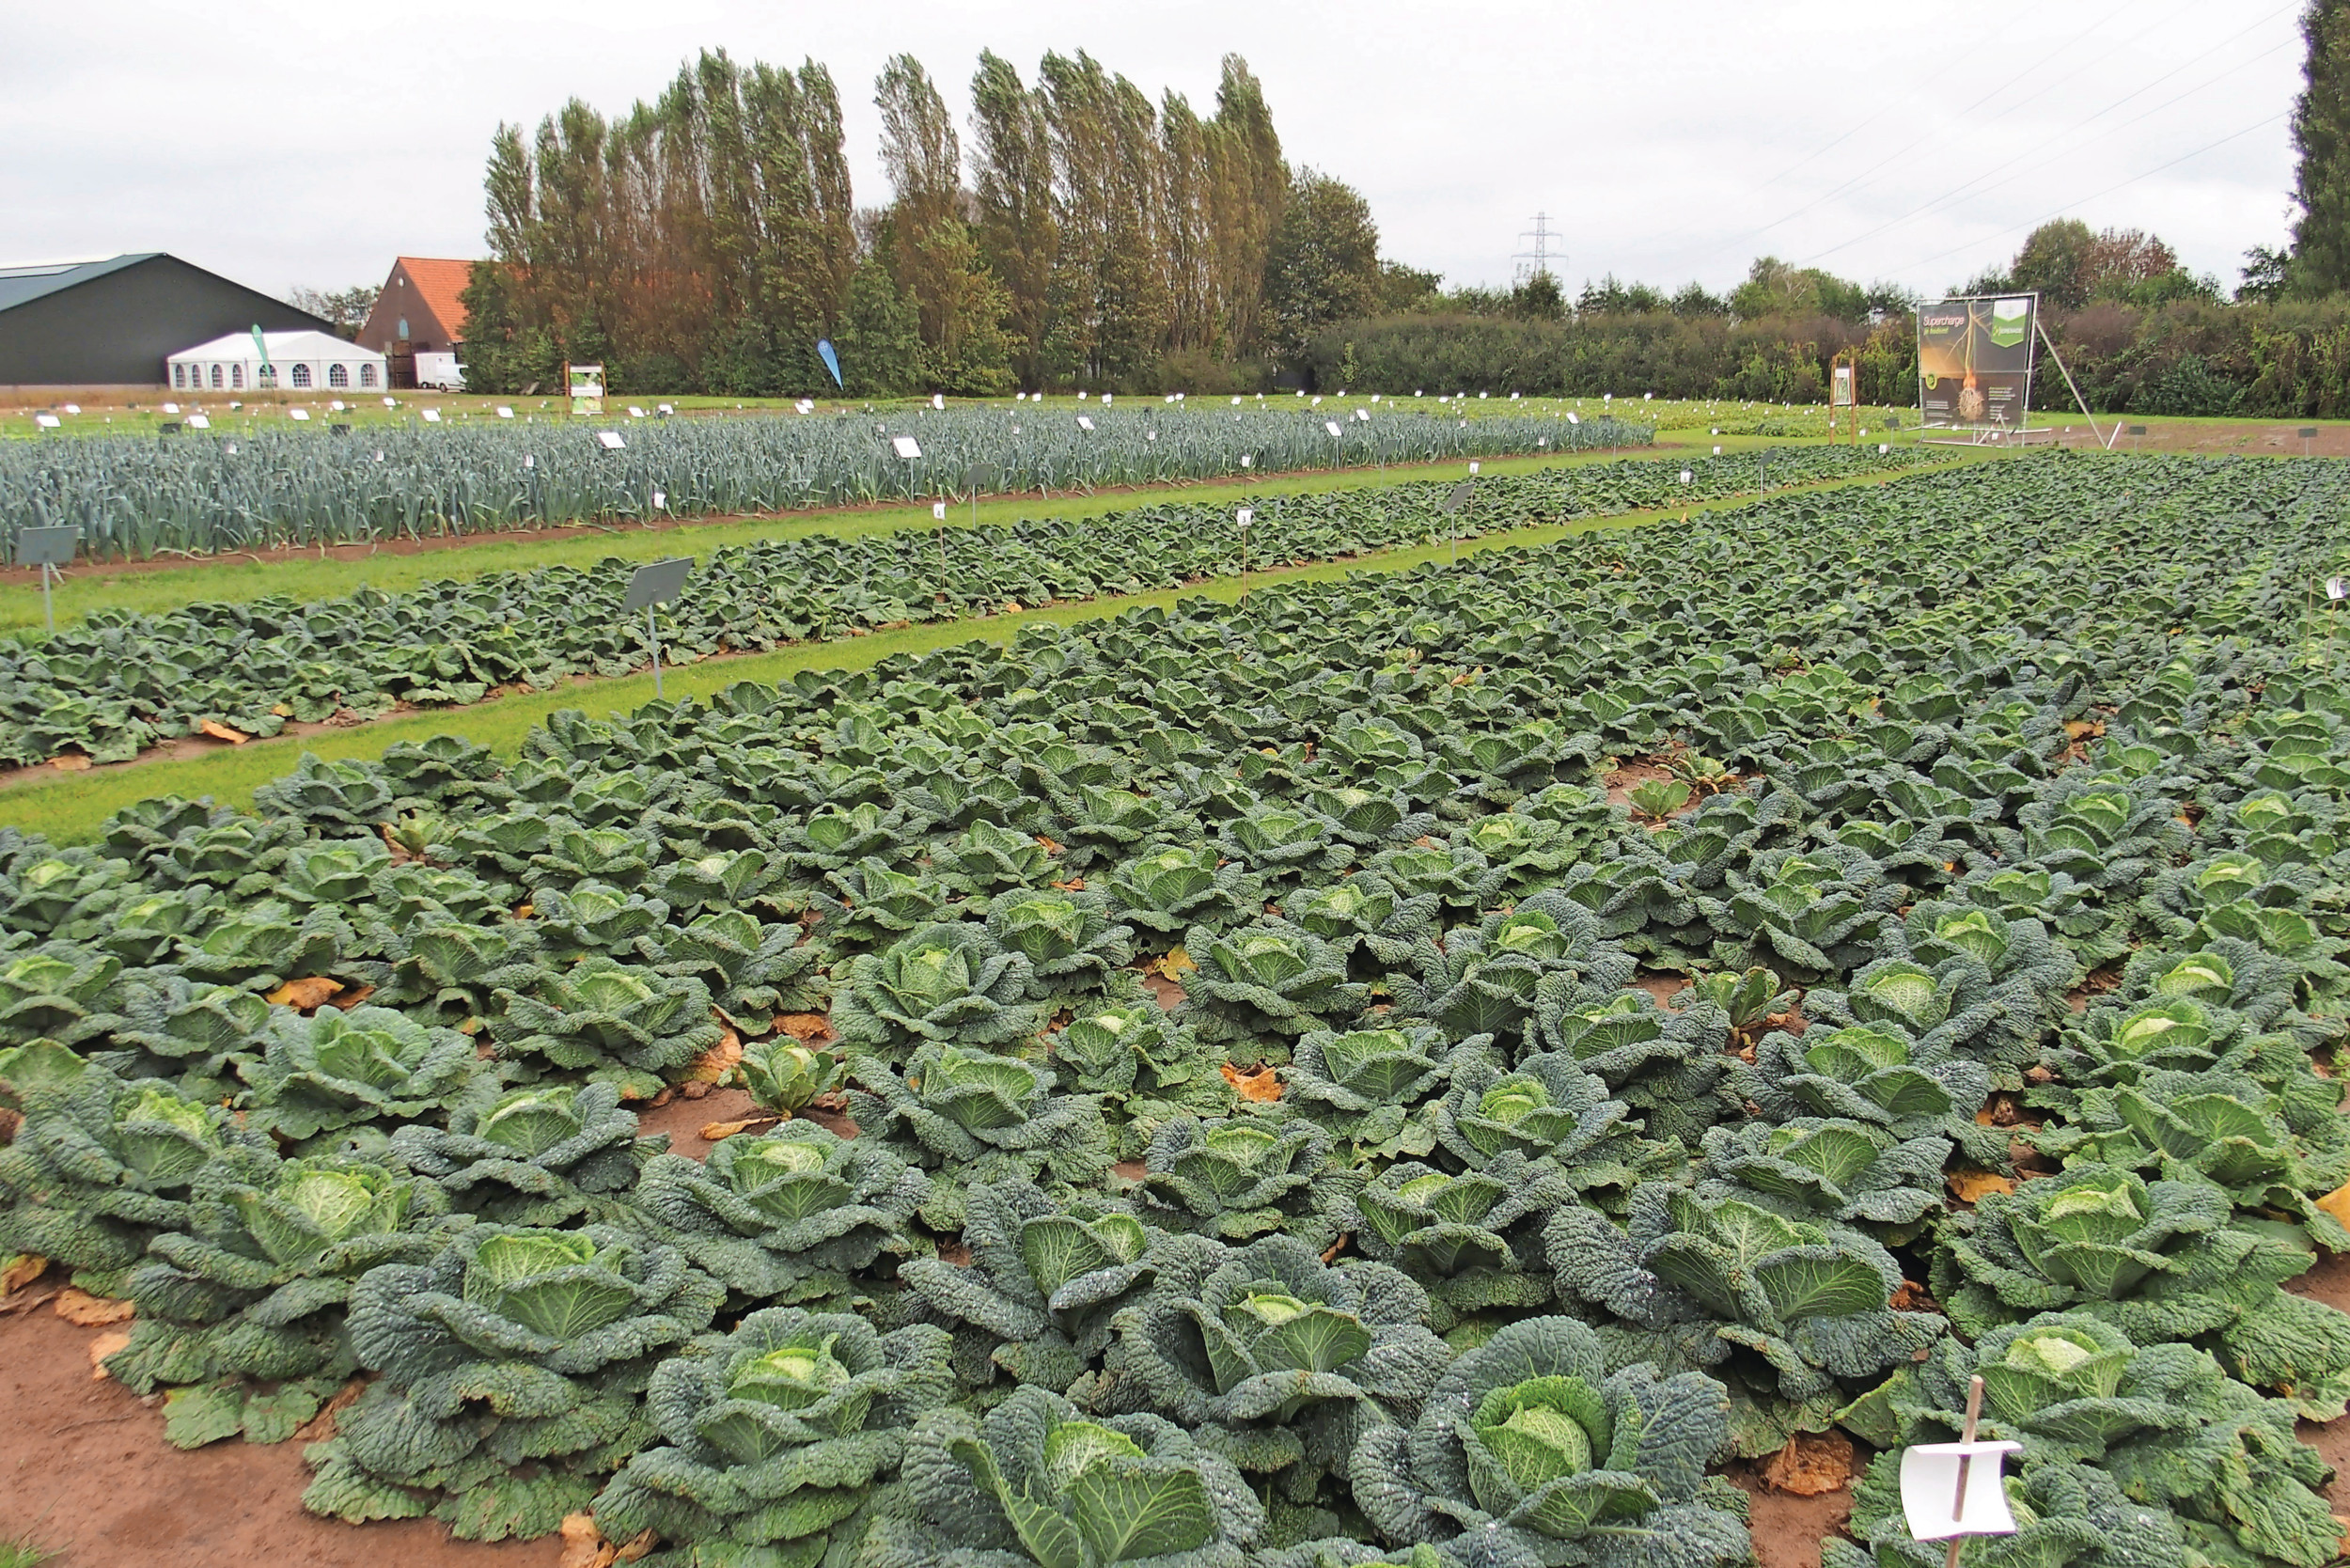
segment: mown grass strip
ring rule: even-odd
[[[139,801],[169,795],[211,797],[221,806],[246,807],[256,787],[290,773],[306,751],[329,760],[376,757],[394,743],[453,733],[513,757],[529,732],[552,713],[570,707],[600,714],[627,713],[654,698],[650,671],[618,679],[572,682],[551,690],[513,695],[468,707],[404,714],[334,732],[261,740],[193,757],[30,777],[0,792],[0,824],[68,843],[92,841],[112,814]],[[1067,625],[1196,596],[1231,603],[1258,588],[1278,584],[1329,580],[1358,572],[1397,572],[1452,559],[1453,546],[1439,542],[1210,580],[1195,586],[1069,603],[1016,612],[914,626],[752,655],[718,657],[664,669],[664,694],[670,698],[709,696],[740,681],[777,682],[807,669],[858,670],[885,658],[974,640],[1009,641],[1021,625],[1042,620]],[[1494,549],[1535,545],[1603,528],[1623,528],[1757,504],[1751,496],[1728,498],[1503,531],[1458,541],[1461,557]],[[1894,478],[1867,474],[1792,488],[1776,494],[1810,494]],[[1900,478],[1941,471],[2003,455],[1968,449],[1950,462],[1911,470]]]
[[[637,526],[485,534],[409,554],[383,553],[358,557],[213,557],[182,565],[68,574],[52,588],[58,624],[80,622],[93,608],[153,614],[199,601],[240,603],[277,594],[306,602],[349,594],[363,586],[394,592],[431,583],[563,565],[585,566],[604,559],[649,560],[680,554],[699,556],[760,541],[819,534],[848,538],[937,526],[927,503],[824,510],[651,529]],[[1145,488],[982,498],[975,515],[969,504],[948,504],[948,525],[1007,524],[1040,517],[1088,519],[1165,501],[1214,504],[1256,497],[1339,493],[1465,475],[1466,459],[1441,463],[1294,472],[1276,477],[1181,482]],[[1481,459],[1486,475],[1520,474],[1621,460],[1668,460],[1678,453],[1659,447],[1627,447],[1615,451]],[[0,583],[0,631],[37,634],[45,621],[38,581]],[[1731,450],[1820,443],[1779,438],[1711,436],[1701,431],[1677,432],[1681,438]]]

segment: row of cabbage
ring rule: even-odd
[[[141,558],[164,551],[204,553],[709,514],[767,513],[888,498],[968,494],[976,463],[986,492],[1064,491],[1295,469],[1647,445],[1654,429],[1616,420],[1503,416],[1468,420],[1400,413],[1325,418],[1320,410],[1276,414],[1149,407],[1078,411],[962,406],[889,415],[633,421],[601,431],[593,424],[425,426],[338,435],[287,428],[220,436],[113,437],[0,445],[0,532],[12,543],[19,528],[78,525],[93,556]],[[895,442],[911,437],[918,458],[902,457]]]
[[[2047,456],[1425,570],[1181,605],[598,721],[560,715],[511,767],[454,740],[301,770],[238,814],[166,800],[124,812],[91,850],[11,840],[0,874],[0,1069],[25,1115],[1,1163],[0,1249],[41,1253],[139,1309],[113,1374],[155,1388],[182,1440],[285,1437],[355,1368],[374,1378],[310,1452],[313,1509],[352,1520],[435,1512],[464,1535],[542,1534],[575,1508],[676,1564],[1716,1564],[1748,1560],[1743,1499],[1719,1466],[1835,1426],[1876,1449],[1950,1436],[1979,1372],[1990,1435],[2014,1438],[2013,1562],[2324,1565],[2341,1543],[2296,1422],[2350,1406],[2350,1317],[2282,1286],[2349,1242],[2340,1082],[2311,1058],[2342,1039],[2347,682],[2295,623],[2348,475],[2338,464]],[[627,1103],[724,1065],[797,1118],[688,1159],[644,1137]],[[1837,1568],[1939,1560],[1904,1541],[1890,1452],[1863,1476]],[[1603,769],[1638,756],[1669,773],[1611,804]],[[1694,976],[1665,1007],[1640,971]]]
[[[1019,605],[1164,588],[1278,563],[1310,561],[1668,503],[1750,494],[1763,478],[1783,485],[1897,470],[1919,461],[1915,448],[1882,454],[1875,448],[1791,448],[1734,457],[1611,463],[1525,476],[1481,478],[1457,510],[1441,510],[1458,481],[1256,499],[1244,530],[1235,507],[1168,501],[1084,521],[1055,519],[840,538],[805,535],[717,551],[660,619],[665,661],[767,650],[891,623],[950,619]],[[400,704],[466,704],[512,682],[544,687],[574,675],[619,676],[646,666],[651,655],[641,619],[619,609],[634,565],[614,557],[592,567],[498,572],[394,594],[369,589],[321,602],[200,603],[154,615],[105,610],[42,641],[0,650],[0,762],[28,765],[70,750],[108,762],[212,723],[260,736],[337,714],[372,716]]]

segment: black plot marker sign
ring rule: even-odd
[[[45,616],[50,635],[55,634],[54,609],[51,597],[52,568],[69,564],[73,560],[81,536],[81,529],[77,525],[47,527],[20,529],[16,536],[16,557],[18,565],[37,565],[40,567]]]
[[[641,607],[645,608],[648,640],[650,648],[657,699],[663,697],[663,691],[654,606],[676,601],[695,562],[694,557],[674,557],[642,565],[634,572],[625,593],[621,608],[623,612]]]

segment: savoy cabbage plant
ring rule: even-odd
[[[1117,1153],[1125,1158],[1141,1157],[1160,1125],[1177,1115],[1217,1116],[1232,1108],[1237,1092],[1222,1074],[1223,1053],[1171,1018],[1138,988],[1116,988],[1108,998],[1076,1011],[1059,1031],[1048,1037],[1052,1057],[1064,1086],[1100,1101]]]
[[[1026,1181],[1009,1179],[972,1186],[962,1235],[970,1262],[961,1268],[941,1259],[915,1259],[901,1265],[901,1278],[931,1316],[953,1328],[957,1373],[966,1385],[985,1385],[999,1375],[1065,1393],[1108,1346],[1114,1312],[1152,1279],[1166,1258],[1166,1237],[1144,1224],[1120,1200],[1081,1199],[1058,1203]],[[1175,1255],[1197,1264],[1206,1244],[1177,1245]]]
[[[1857,1025],[1841,1028],[1812,1027],[1799,1036],[1774,1030],[1754,1045],[1752,1062],[1731,1068],[1732,1084],[1769,1121],[1783,1122],[1805,1117],[1841,1119],[1873,1126],[1901,1140],[1939,1136],[1959,1145],[1976,1164],[1997,1170],[2006,1165],[2005,1130],[1982,1128],[1973,1117],[1990,1092],[1992,1077],[1987,1066],[1958,1054],[1947,1042],[1921,1040],[1896,1027]]]
[[[617,1228],[541,1229],[482,1223],[455,1230],[428,1262],[384,1264],[362,1277],[352,1293],[347,1327],[359,1364],[383,1375],[337,1419],[335,1436],[305,1451],[316,1473],[303,1501],[310,1511],[352,1522],[434,1513],[461,1539],[528,1538],[554,1532],[565,1515],[584,1508],[606,1472],[651,1435],[641,1396],[658,1362],[709,1325],[725,1292],[672,1247]]]
[[[1276,1230],[1326,1247],[1338,1230],[1334,1208],[1361,1178],[1356,1174],[1325,1168],[1332,1142],[1327,1133],[1278,1104],[1222,1117],[1174,1116],[1158,1127],[1144,1155],[1139,1196],[1145,1216],[1167,1229],[1239,1242]]]
[[[121,1022],[108,1041],[113,1050],[91,1050],[91,1056],[125,1078],[157,1077],[176,1080],[193,1097],[213,1101],[234,1095],[241,1073],[254,1065],[263,1051],[275,1009],[262,996],[238,987],[196,983],[166,971],[153,971],[124,980]]]
[[[1289,922],[1268,917],[1223,933],[1197,926],[1187,935],[1183,948],[1198,966],[1183,975],[1185,1000],[1178,1014],[1195,1025],[1204,1038],[1219,1042],[1297,1035],[1352,1021],[1368,998],[1368,987],[1349,980],[1345,956],[1330,943]]]
[[[1475,1554],[1456,1560],[1603,1568],[1729,1568],[1751,1560],[1752,1546],[1737,1496],[1707,1483],[1705,1470],[1728,1448],[1727,1400],[1721,1385],[1695,1372],[1668,1375],[1643,1362],[1613,1372],[1592,1329],[1572,1319],[1546,1316],[1512,1324],[1445,1370],[1413,1424],[1371,1427],[1360,1435],[1352,1462],[1354,1497],[1373,1528],[1400,1549],[1426,1544]]]
[[[1111,1408],[1150,1410],[1179,1421],[1249,1473],[1273,1475],[1292,1501],[1309,1501],[1325,1474],[1344,1479],[1355,1440],[1368,1426],[1413,1419],[1451,1355],[1426,1325],[1428,1301],[1421,1288],[1396,1269],[1372,1262],[1324,1264],[1311,1244],[1274,1235],[1233,1250],[1206,1271],[1168,1269],[1116,1320],[1118,1339],[1101,1381],[1101,1397]]]
[[[274,1381],[348,1374],[352,1364],[342,1333],[341,1309],[356,1278],[377,1263],[419,1262],[438,1249],[432,1228],[448,1205],[436,1185],[366,1162],[329,1157],[283,1161],[248,1150],[235,1150],[206,1165],[192,1183],[188,1230],[160,1233],[149,1244],[152,1260],[131,1273],[124,1291],[137,1309],[129,1345],[107,1361],[109,1374],[142,1394],[159,1383],[194,1384],[229,1375]]]
[[[1238,862],[1224,863],[1212,846],[1160,843],[1113,867],[1103,884],[1112,919],[1163,938],[1174,936],[1196,925],[1220,929],[1244,923],[1263,908],[1262,889],[1247,867]]]
[[[550,1085],[515,1090],[491,1103],[462,1105],[452,1111],[446,1129],[416,1121],[395,1130],[385,1154],[392,1163],[437,1182],[458,1211],[509,1224],[556,1225],[582,1216],[619,1221],[630,1215],[631,1195],[645,1161],[666,1148],[666,1135],[640,1139],[635,1116],[619,1106],[619,1090],[607,1082],[582,1086]]]
[[[1724,1184],[1795,1217],[1815,1217],[1847,1223],[1894,1246],[1907,1243],[1945,1208],[1942,1169],[1953,1147],[1948,1138],[1933,1135],[1904,1139],[1870,1123],[1837,1118],[1799,1117],[1776,1124],[1757,1121],[1712,1129],[1703,1139],[1700,1178]]]
[[[662,975],[696,979],[706,988],[719,1014],[749,1032],[762,1027],[776,1013],[821,1010],[829,993],[819,966],[820,948],[802,942],[803,929],[790,921],[764,924],[744,909],[723,907],[705,911],[682,927],[664,927],[649,934],[643,951]]]
[[[638,1206],[693,1262],[731,1290],[753,1300],[787,1303],[846,1298],[852,1292],[851,1277],[910,1249],[906,1227],[929,1193],[929,1180],[884,1145],[869,1139],[844,1139],[812,1122],[793,1121],[760,1136],[739,1134],[717,1142],[704,1162],[664,1152],[647,1162],[634,1198]]]
[[[2301,1414],[2319,1421],[2342,1415],[2350,1403],[2350,1314],[2279,1288],[2316,1261],[2307,1246],[2286,1245],[2267,1230],[2234,1227],[2227,1193],[2202,1181],[2146,1181],[2129,1170],[2085,1162],[2007,1193],[1983,1194],[1971,1213],[1947,1222],[1932,1262],[1934,1289],[1960,1331],[1974,1335],[2038,1312],[2076,1309],[2111,1322],[2140,1342],[2198,1341],[2209,1344],[2231,1372],[2250,1387],[2289,1398]]]
[[[1632,955],[1603,939],[1596,921],[1582,908],[1557,894],[1537,894],[1508,913],[1489,916],[1479,925],[1445,931],[1441,942],[1424,937],[1415,949],[1409,973],[1396,975],[1391,980],[1398,1018],[1437,1024],[1456,1039],[1488,1034],[1512,1043],[1532,1034],[1540,993],[1616,992],[1632,980],[1636,966]]]
[[[1555,1207],[1576,1200],[1574,1184],[1558,1164],[1510,1150],[1494,1156],[1481,1168],[1454,1175],[1418,1162],[1403,1162],[1383,1169],[1334,1217],[1367,1256],[1396,1267],[1418,1282],[1430,1296],[1429,1325],[1443,1333],[1476,1313],[1543,1307],[1552,1299],[1553,1284],[1541,1233]]]
[[[664,1079],[718,1043],[724,1027],[712,1016],[710,996],[700,981],[593,955],[564,970],[541,970],[530,994],[506,989],[496,993],[504,1011],[490,1021],[503,1056],[524,1058],[540,1058],[559,1068],[588,1071],[591,1079],[615,1083],[633,1098],[650,1098],[665,1087]]]
[[[836,988],[831,1024],[844,1044],[898,1060],[926,1043],[982,1046],[1009,1043],[1034,1034],[1043,1020],[1042,1010],[1026,999],[1034,969],[1026,956],[1006,950],[984,927],[973,921],[930,925],[904,936],[881,952],[857,955]]]
[[[325,1007],[306,1017],[286,1009],[273,1010],[262,1057],[243,1071],[251,1089],[249,1121],[296,1143],[360,1124],[430,1120],[483,1075],[485,1067],[466,1035],[418,1022],[392,1009],[363,1006],[345,1011]]]
[[[2295,1434],[2293,1408],[2228,1378],[2209,1355],[2184,1342],[2139,1344],[2119,1327],[2081,1312],[2047,1313],[1988,1331],[1971,1346],[1948,1338],[1891,1393],[1890,1407],[1899,1442],[1950,1441],[1962,1428],[1968,1379],[1979,1373],[1985,1382],[1981,1435],[2025,1445],[2015,1461],[2026,1477],[2045,1465],[2086,1464],[2105,1473],[2134,1504],[2139,1529],[2160,1539],[2163,1509],[2170,1510],[2190,1551],[2214,1563],[2275,1562],[2315,1568],[2336,1558],[2342,1536],[2321,1492],[2328,1468]],[[1856,1512],[1868,1507],[1866,1482]]]
[[[1613,1098],[1623,1102],[1642,1120],[1652,1137],[1695,1142],[1706,1127],[1738,1107],[1727,1083],[1729,1011],[1702,998],[1678,1011],[1665,1009],[1645,992],[1609,987],[1559,985],[1546,987],[1537,999],[1536,1021],[1542,1049],[1572,1061],[1578,1070],[1598,1076]]]
[[[1681,1170],[1687,1153],[1678,1143],[1647,1141],[1627,1105],[1610,1096],[1606,1085],[1561,1052],[1528,1056],[1514,1072],[1491,1059],[1466,1061],[1457,1070],[1444,1100],[1429,1109],[1429,1121],[1444,1156],[1467,1169],[1481,1169],[1505,1154],[1555,1162],[1585,1201],[1618,1208],[1645,1177]]]
[[[96,1294],[116,1296],[154,1234],[189,1227],[188,1188],[196,1175],[232,1148],[258,1152],[269,1149],[265,1136],[242,1126],[221,1107],[201,1104],[152,1080],[127,1084],[105,1070],[93,1066],[30,1104],[12,1141],[0,1152],[0,1255],[36,1254],[72,1270],[75,1283]]]
[[[1423,1157],[1434,1148],[1434,1134],[1426,1121],[1425,1106],[1442,1097],[1457,1062],[1486,1059],[1490,1035],[1455,1042],[1445,1027],[1429,1025],[1404,1027],[1308,1032],[1298,1040],[1284,1076],[1286,1104],[1331,1133],[1340,1158],[1353,1164],[1403,1155]]]
[[[966,1562],[976,1568],[1111,1568],[1120,1563],[1149,1563],[1153,1568],[1243,1568],[1267,1527],[1265,1509],[1230,1461],[1164,1419],[1143,1413],[1093,1419],[1064,1399],[1038,1388],[1023,1388],[980,1418],[953,1405],[925,1414],[909,1435],[902,1466],[903,1494],[871,1527],[862,1560],[873,1568],[943,1568]]]
[[[1560,1301],[1597,1317],[1622,1349],[1613,1356],[1717,1371],[1737,1399],[1732,1430],[1741,1453],[1760,1453],[1782,1446],[1791,1431],[1825,1429],[1836,1409],[1932,1342],[1946,1325],[1939,1316],[1889,1305],[1902,1281],[1899,1266],[1884,1247],[1843,1226],[1798,1219],[1716,1189],[1695,1191],[1653,1182],[1634,1191],[1625,1230],[1588,1208],[1559,1209],[1544,1234]]]
[[[1112,1163],[1108,1134],[1098,1105],[1089,1095],[1055,1093],[1053,1070],[1042,1062],[933,1043],[916,1049],[901,1072],[872,1057],[851,1057],[850,1111],[862,1137],[883,1140],[930,1175],[932,1189],[920,1214],[932,1228],[948,1231],[959,1228],[969,1184],[1013,1177],[1082,1186],[1099,1183]]]
[[[600,1534],[623,1543],[649,1531],[705,1562],[798,1563],[819,1560],[831,1539],[856,1542],[858,1518],[876,1488],[899,1468],[910,1422],[952,1395],[945,1333],[932,1325],[913,1325],[884,1335],[857,1316],[775,1306],[747,1315],[728,1336],[708,1338],[655,1369],[645,1400],[660,1442],[634,1454],[596,1497],[591,1507]]]

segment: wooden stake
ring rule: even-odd
[[[1962,1443],[1973,1444],[1976,1440],[1984,1382],[1980,1374],[1970,1377],[1967,1402],[1961,1438]],[[1972,1455],[1962,1455],[1959,1460],[1952,1516],[1954,1522],[1963,1518],[1964,1510]],[[1965,1538],[1962,1534],[1950,1539],[1946,1559],[1946,1568],[1958,1568],[1961,1546]]]

